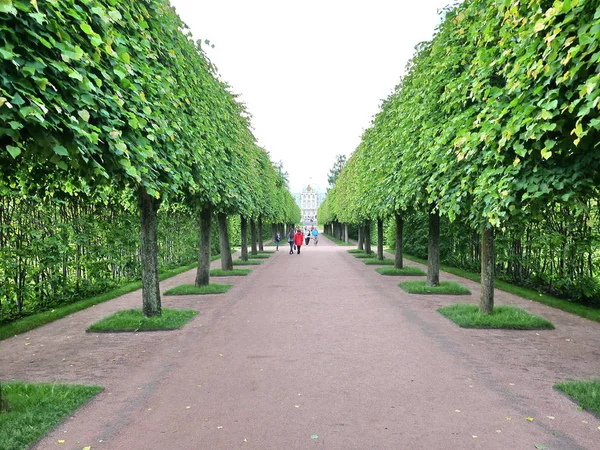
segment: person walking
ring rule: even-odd
[[[277,232],[275,237],[276,251],[278,251],[280,242],[281,240],[281,235]]]
[[[316,246],[318,243],[318,236],[319,234],[317,229],[315,228],[314,227],[311,231],[312,236],[314,240],[314,245]]]
[[[294,252],[294,230],[292,229],[291,228],[287,236],[287,239],[290,246],[290,249],[289,254],[293,254]]]
[[[311,234],[310,230],[306,229],[305,234],[305,244],[308,245],[309,245],[310,240],[311,236]]]
[[[300,254],[301,251],[301,247],[303,243],[304,239],[302,231],[299,229],[297,229],[296,233],[294,236],[294,242],[297,248],[297,254]]]

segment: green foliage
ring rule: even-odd
[[[0,449],[25,450],[33,445],[50,430],[59,424],[104,388],[97,386],[67,385],[53,384],[27,384],[19,382],[2,383],[2,395],[7,404],[7,412],[0,414]],[[3,5],[0,1],[0,13]]]
[[[524,330],[541,329],[554,329],[552,323],[538,316],[536,316],[516,307],[508,306],[495,306],[491,315],[487,314],[480,314],[478,305],[460,304],[455,304],[450,306],[439,308],[437,311],[463,328],[483,328],[506,329]]]
[[[600,416],[600,378],[582,381],[570,381],[557,383],[554,387],[573,398],[579,404],[581,408],[591,411]]]
[[[184,310],[162,309],[161,316],[145,317],[142,310],[131,309],[118,312],[103,319],[95,323],[88,328],[88,331],[103,331],[110,332],[129,331],[134,332],[141,331],[172,330],[180,328],[186,323],[190,321],[199,312],[192,310]]]
[[[600,159],[596,158],[600,127],[598,73],[600,14],[594,0],[515,3],[509,0],[467,0],[442,12],[443,20],[432,40],[418,45],[404,77],[386,100],[346,165],[318,213],[321,221],[359,224],[401,212],[411,229],[410,220],[420,222],[431,206],[457,228],[452,241],[439,251],[444,259],[458,258],[466,265],[480,262],[471,242],[483,226],[494,226],[504,272],[546,289],[590,303],[597,302],[600,283],[593,271],[597,264],[598,233],[597,204],[600,182]],[[407,234],[407,250],[421,257],[426,257],[426,233]],[[530,241],[530,254],[525,258],[510,248],[519,242]],[[391,244],[393,225],[385,239]],[[534,241],[544,241],[540,250]],[[557,229],[550,223],[566,225]]]
[[[226,292],[233,286],[230,284],[211,284],[204,286],[198,287],[192,284],[185,284],[170,289],[164,292],[164,295],[194,295],[217,294],[221,294]]]
[[[426,281],[406,281],[398,284],[399,287],[411,294],[426,294],[449,295],[470,295],[471,293],[468,289],[455,282],[440,282],[439,286],[432,287],[426,286]]]
[[[70,304],[52,309],[48,311],[36,313],[0,326],[0,340],[6,339],[13,336],[26,332],[67,316],[75,312],[85,309],[94,305],[108,301],[130,292],[141,289],[141,281],[135,282],[126,284],[106,293],[93,297],[80,300]],[[195,267],[196,263],[162,272],[158,275],[161,281],[189,270]]]

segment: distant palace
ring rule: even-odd
[[[317,225],[317,210],[326,197],[326,193],[320,192],[318,188],[314,188],[309,184],[302,192],[293,194],[297,203],[301,210],[302,220],[304,225]]]

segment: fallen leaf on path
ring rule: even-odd
[[[540,444],[536,444],[535,447],[536,449],[541,450],[542,450],[549,448],[545,446]]]
[[[506,417],[505,420],[509,421],[512,419],[510,417]]]
[[[60,444],[64,444],[65,442],[65,440],[58,440],[57,442]]]
[[[223,429],[223,426],[217,426],[217,429]]]
[[[553,416],[546,416],[547,418],[551,420],[555,420],[555,417]]]
[[[295,408],[300,408],[300,405],[295,405]]]
[[[91,446],[87,446],[82,449],[83,450],[91,450]]]
[[[512,383],[509,383],[510,386],[514,386],[516,384]]]
[[[192,407],[190,406],[186,406],[186,409],[190,409]]]
[[[477,439],[479,437],[476,435],[472,435],[473,440],[474,439]]]
[[[246,438],[245,437],[244,441],[246,444],[248,442]]]
[[[499,430],[496,430],[496,433],[500,433],[503,431]]]
[[[582,423],[587,424],[588,424],[588,421],[586,420],[582,420]]]
[[[525,420],[532,422],[534,419],[531,417],[526,417]]]
[[[457,409],[458,410],[455,410],[456,413],[460,413],[461,411]]]

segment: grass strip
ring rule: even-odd
[[[186,284],[174,287],[164,292],[163,295],[167,296],[172,295],[196,295],[217,294],[221,294],[226,292],[233,286],[230,284],[211,284],[213,283],[204,286],[198,287],[193,284]]]
[[[26,332],[46,324],[60,319],[74,313],[113,299],[128,293],[141,289],[142,284],[141,281],[136,281],[124,285],[103,294],[85,299],[47,311],[36,314],[23,318],[11,323],[0,326],[0,340],[6,339],[15,335]],[[159,277],[161,281],[192,269],[196,267],[198,263],[195,263],[166,271],[160,273]],[[216,259],[220,256],[212,257]]]
[[[268,255],[273,254],[277,251],[275,250],[260,250],[259,249],[258,254],[263,254]]]
[[[175,309],[167,309],[163,308],[161,316],[155,316],[147,318],[143,314],[142,310],[138,309],[123,310],[106,317],[90,326],[87,331],[107,331],[111,332],[130,331],[174,330],[180,328],[186,323],[190,321],[198,312],[193,310]]]
[[[391,276],[423,276],[427,274],[419,268],[415,267],[405,267],[401,269],[398,269],[394,267],[381,267],[374,270],[382,275]]]
[[[250,259],[267,259],[272,255],[259,253],[254,255],[253,254],[249,254],[248,257]]]
[[[2,383],[2,394],[7,406],[6,410],[0,416],[0,449],[23,450],[28,449],[49,431],[58,425],[104,388],[97,386],[67,385],[55,384],[29,384],[18,382]],[[81,443],[80,448],[91,443]],[[69,446],[73,447],[75,443],[71,442]]]
[[[351,254],[360,253],[364,253],[364,250],[359,249],[357,248],[353,248],[355,249],[350,249],[346,251]]]
[[[441,282],[439,286],[431,287],[426,286],[426,281],[406,281],[398,284],[399,287],[411,294],[424,294],[455,295],[467,295],[472,293],[466,288],[457,283],[445,281]]]
[[[440,308],[437,311],[444,316],[463,328],[482,328],[505,329],[523,330],[544,329],[554,329],[553,324],[545,319],[529,313],[522,309],[510,306],[499,306],[493,307],[493,315],[481,314],[477,305],[465,304],[460,303]]]
[[[251,269],[236,269],[230,270],[214,269],[210,271],[210,276],[218,277],[231,276],[245,276],[251,273]]]
[[[566,394],[578,403],[580,408],[594,412],[600,418],[600,378],[581,381],[576,380],[557,383],[554,388]]]
[[[247,265],[258,265],[262,264],[263,261],[257,259],[255,260],[249,259],[248,261],[238,260],[233,260],[233,264],[234,266]]]
[[[342,246],[353,246],[356,244],[352,243],[347,243],[343,241],[336,238],[329,234],[323,233],[323,235],[336,244]]]
[[[356,258],[361,259],[372,258],[374,254],[374,253],[367,254],[363,252],[364,253],[353,253],[352,256],[354,256]]]
[[[394,265],[394,260],[385,258],[387,259],[380,260],[376,258],[366,258],[362,260],[363,263],[367,265]]]
[[[600,322],[600,309],[584,305],[567,300],[557,298],[547,294],[544,294],[534,290],[514,285],[502,280],[497,279],[493,282],[495,288],[518,296],[527,299],[588,319],[593,321]],[[480,274],[445,265],[440,265],[440,269],[444,271],[473,281],[480,282]],[[424,264],[428,264],[426,260],[405,254],[403,256],[409,260]],[[396,252],[393,250],[385,250],[391,253]]]

